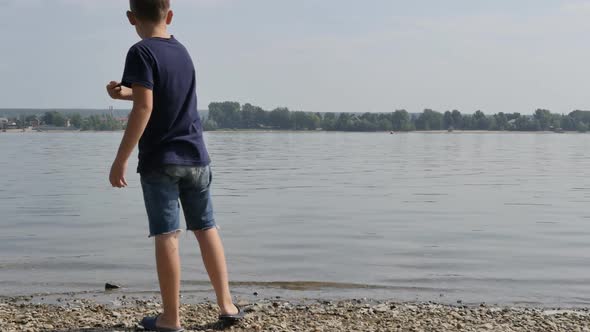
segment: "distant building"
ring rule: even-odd
[[[33,127],[37,127],[40,126],[40,120],[36,117],[29,120],[29,126]]]
[[[128,117],[117,117],[115,118],[121,125],[125,126],[126,125],[128,121]]]

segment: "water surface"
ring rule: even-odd
[[[314,294],[324,297],[367,297],[407,300],[457,301],[576,306],[590,306],[590,171],[590,136],[574,134],[504,133],[403,134],[258,132],[218,132],[205,135],[213,161],[215,210],[228,255],[231,276],[238,294],[266,287],[291,294]],[[106,280],[122,283],[127,291],[154,291],[156,287],[152,240],[147,239],[147,223],[134,159],[131,163],[127,189],[115,190],[108,183],[108,171],[122,133],[0,133],[0,295],[100,290]],[[189,234],[182,236],[184,290],[209,290],[195,239]]]

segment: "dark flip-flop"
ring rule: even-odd
[[[176,329],[172,328],[158,327],[156,323],[159,316],[160,315],[153,317],[144,317],[140,323],[140,324],[144,329],[145,331],[166,332],[184,332],[184,328]]]
[[[238,313],[233,315],[227,314],[223,315],[219,315],[219,320],[222,321],[233,322],[238,321],[244,318],[245,316],[245,314],[243,310],[238,306],[234,304],[234,306],[238,309]]]

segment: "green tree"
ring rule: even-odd
[[[545,109],[537,109],[534,115],[534,119],[538,121],[541,130],[548,130],[551,125],[553,124],[553,117],[550,111]]]
[[[575,121],[572,117],[568,115],[564,115],[561,120],[560,126],[563,130],[568,131],[572,131],[577,130],[576,122]]]
[[[54,126],[61,127],[65,127],[67,124],[67,118],[64,114],[57,112],[55,112],[52,119],[53,123]]]
[[[509,128],[508,119],[506,115],[502,112],[501,112],[493,116],[494,117],[496,126],[496,130],[506,130]]]
[[[510,121],[518,119],[518,118],[522,116],[521,115],[520,113],[506,113],[507,120]]]
[[[241,127],[251,129],[259,128],[264,125],[266,121],[265,116],[266,112],[260,107],[252,105],[248,103],[242,106],[241,115]]]
[[[315,130],[321,126],[321,116],[315,113],[306,113],[306,128],[309,130]]]
[[[416,121],[416,129],[421,130],[441,130],[443,125],[443,116],[441,113],[434,111],[430,109],[425,109],[423,113],[420,115]]]
[[[498,124],[495,116],[490,116],[492,117],[488,117],[487,130],[489,130],[494,131],[499,130]]]
[[[460,111],[456,110],[453,110],[451,113],[453,121],[453,125],[455,129],[464,129],[463,126],[463,117]]]
[[[47,125],[51,125],[59,127],[65,127],[67,123],[67,119],[65,115],[56,111],[49,111],[44,114],[42,118],[44,123]]]
[[[443,120],[443,129],[453,129],[455,128],[454,121],[451,111],[447,111],[444,113]]]
[[[299,111],[294,111],[296,112],[291,112],[291,129],[298,130],[302,130],[307,128],[307,116],[305,112]]]
[[[114,131],[123,129],[123,125],[116,118],[109,114],[103,115],[92,115],[87,118],[82,120],[81,126],[81,130],[86,131],[90,130],[101,131]]]
[[[290,111],[286,108],[277,108],[270,112],[269,117],[269,124],[273,127],[279,129],[291,129],[291,116]]]
[[[325,113],[323,117],[321,123],[321,128],[325,130],[335,130],[336,124],[336,114],[334,113]]]
[[[465,130],[471,130],[475,129],[473,117],[473,115],[466,114],[462,116],[462,124],[461,128]]]
[[[561,128],[561,121],[563,117],[563,115],[561,114],[551,114],[551,118],[550,129],[556,129]]]
[[[474,129],[479,130],[488,130],[489,126],[489,120],[486,116],[482,111],[479,110],[474,113],[473,117],[473,121]]]
[[[346,131],[352,130],[354,120],[353,119],[355,116],[349,113],[340,113],[337,120],[336,121],[335,130]]]
[[[582,122],[587,124],[590,123],[590,111],[587,111],[575,110],[568,115],[577,122]]]
[[[229,128],[234,129],[241,128],[241,123],[240,104],[236,102],[223,102],[219,103],[209,103],[209,119],[213,120],[218,124],[220,128]]]
[[[47,113],[46,111],[42,117],[42,121],[47,125],[54,125],[54,116],[58,113],[54,111],[50,112],[48,111]]]
[[[393,130],[398,131],[407,131],[411,130],[411,124],[410,126],[411,121],[409,113],[405,110],[401,109],[403,110],[397,110],[393,113],[392,118],[392,122]]]
[[[100,127],[99,125],[100,130],[105,131],[110,131],[121,130],[122,126],[120,122],[114,117],[110,114],[106,114],[101,120]]]
[[[531,131],[536,130],[536,125],[535,121],[531,118],[530,117],[521,115],[521,116],[516,119],[515,120],[515,130],[520,131]]]
[[[203,122],[203,130],[208,131],[214,131],[218,129],[218,125],[217,124],[214,120],[208,119],[207,120]]]
[[[82,127],[82,118],[80,114],[78,113],[74,113],[76,114],[72,114],[70,118],[70,122],[73,127],[78,128],[78,129]]]
[[[257,124],[256,124],[253,106],[250,104],[244,104],[246,105],[242,105],[240,113],[240,128],[248,128],[246,129],[256,128]]]

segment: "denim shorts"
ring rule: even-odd
[[[185,218],[187,231],[205,230],[216,227],[214,218],[210,192],[212,177],[211,171],[209,166],[200,167],[172,165],[167,165],[160,169],[141,173],[141,182],[149,223],[150,237],[164,234],[168,234],[180,231],[180,211],[181,203]]]

